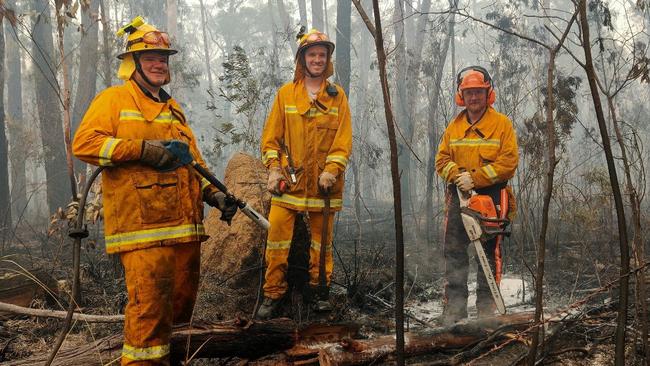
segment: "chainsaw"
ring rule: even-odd
[[[463,192],[457,187],[458,195],[460,203],[461,217],[467,234],[470,240],[470,245],[474,246],[477,255],[497,308],[500,314],[506,314],[505,304],[487,258],[482,243],[499,235],[510,236],[510,231],[506,230],[509,220],[497,218],[496,208],[492,199],[490,196],[477,194],[473,189],[468,192]]]

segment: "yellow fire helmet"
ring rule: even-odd
[[[329,78],[334,72],[334,67],[332,61],[332,55],[335,49],[335,45],[326,34],[321,32],[316,29],[311,29],[307,34],[303,33],[304,27],[297,36],[298,48],[296,52],[295,59],[296,65],[294,75],[294,81],[301,79],[305,76],[305,71],[304,51],[311,46],[322,45],[328,49],[328,56],[327,67],[323,75],[325,79]]]
[[[178,51],[171,48],[169,36],[166,32],[162,32],[153,26],[144,22],[143,18],[138,16],[128,24],[118,30],[117,35],[122,36],[128,32],[128,36],[126,42],[126,50],[117,56],[121,61],[118,73],[118,78],[125,80],[129,80],[136,69],[136,64],[133,53],[145,51],[157,51],[166,53],[168,55],[176,54]],[[167,78],[169,82],[169,74]]]

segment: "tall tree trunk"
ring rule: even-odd
[[[155,0],[129,0],[130,9],[129,20],[138,15],[143,16],[146,22],[162,30],[167,26],[167,17],[166,15],[167,1]]]
[[[62,71],[63,87],[61,91],[63,111],[63,127],[66,156],[66,163],[69,182],[72,194],[72,199],[78,201],[77,192],[77,188],[74,171],[73,157],[71,143],[71,91],[72,89],[66,60],[65,45],[65,29],[66,24],[65,15],[61,12],[56,15],[57,21],[58,44],[61,67]],[[74,295],[78,303],[80,303],[79,291],[77,286]]]
[[[392,109],[389,86],[386,69],[386,55],[383,42],[383,34],[378,0],[373,0],[373,9],[375,20],[375,40],[384,107],[390,150],[391,173],[393,189],[395,232],[396,237],[395,250],[395,307],[394,311],[395,317],[397,365],[404,365],[404,273],[404,240],[403,235],[401,191],[400,176],[395,129],[395,122]]]
[[[5,133],[6,129],[6,125],[4,109],[4,84],[5,44],[4,27],[0,27],[0,240],[3,244],[12,225],[11,214],[11,200],[9,186],[9,170],[8,141]],[[4,16],[0,13],[0,25],[3,20]]]
[[[25,141],[25,128],[23,118],[22,101],[22,80],[21,49],[18,43],[18,35],[7,18],[4,24],[4,30],[6,42],[6,67],[7,73],[6,77],[7,99],[6,114],[8,130],[10,141],[14,141],[10,144],[9,156],[11,164],[11,187],[12,217],[17,220],[23,214],[27,204],[27,198],[26,189],[27,185],[26,174],[26,167],[25,163],[27,155],[27,149],[23,141]],[[17,12],[14,0],[9,0],[6,6],[7,8]]]
[[[299,11],[300,17],[300,24],[308,29],[309,29],[309,23],[308,25],[307,15],[306,0],[298,0]]]
[[[338,81],[343,88],[345,93],[349,95],[350,79],[350,62],[351,64],[350,55],[351,19],[351,0],[339,0],[337,3],[337,15],[336,38],[336,74]]]
[[[295,29],[292,18],[287,11],[283,0],[277,0],[277,5],[278,9],[282,22],[285,33],[291,35],[297,33],[293,30]],[[297,46],[296,42],[289,42],[292,50],[292,55],[296,55],[295,54],[297,50]]]
[[[553,188],[554,174],[557,161],[555,153],[556,145],[556,135],[554,115],[555,101],[555,97],[553,93],[555,62],[557,52],[555,49],[549,51],[549,59],[547,69],[546,106],[546,137],[547,169],[545,177],[545,186],[542,215],[542,220],[537,251],[537,265],[535,278],[535,294],[536,309],[534,319],[536,323],[540,323],[541,315],[543,308],[543,283],[545,259],[546,236],[548,227],[550,202],[553,194]],[[535,365],[537,354],[537,346],[539,342],[539,331],[536,329],[533,333],[530,350],[528,358],[528,365],[531,366]]]
[[[438,113],[440,102],[440,95],[442,84],[442,75],[446,64],[446,60],[450,44],[453,40],[455,32],[455,15],[454,13],[457,9],[458,0],[449,0],[451,11],[447,27],[448,31],[443,42],[442,48],[439,53],[440,57],[438,60],[434,78],[432,83],[433,95],[429,101],[429,122],[427,131],[429,144],[428,152],[426,186],[426,226],[426,244],[429,249],[435,241],[434,236],[433,223],[433,197],[434,179],[436,174],[435,169],[435,154],[437,149],[438,139],[437,127],[438,125]]]
[[[400,135],[398,139],[398,155],[400,170],[403,205],[408,213],[413,213],[413,208],[410,189],[411,145],[411,141],[409,138],[412,134],[412,122],[408,116],[408,103],[407,80],[408,76],[406,36],[404,30],[404,5],[402,0],[394,0],[394,6],[393,21],[394,25],[395,59],[393,65],[396,87],[393,94],[395,103],[396,115],[396,122]]]
[[[625,365],[625,344],[629,283],[629,246],[627,238],[626,223],[624,208],[614,160],[598,88],[596,84],[596,79],[592,57],[587,12],[587,0],[581,0],[580,5],[580,23],[582,34],[582,44],[585,56],[585,70],[589,84],[606,158],[616,211],[619,237],[620,261],[621,261],[620,274],[619,303],[616,334],[615,340],[616,344],[615,351],[615,365],[620,366]]]
[[[278,72],[279,65],[278,50],[279,47],[277,33],[277,24],[272,0],[267,0],[268,14],[269,19],[270,17],[270,30],[272,42],[271,53],[270,58],[271,74],[274,80],[276,79]]]
[[[637,191],[633,183],[630,162],[628,157],[623,135],[620,128],[613,96],[606,95],[608,107],[614,129],[621,153],[626,183],[626,191],[632,211],[632,224],[633,237],[632,239],[635,265],[637,268],[643,266],[644,262],[644,250],[643,231],[641,227],[641,200]],[[648,313],[646,291],[645,270],[643,269],[636,274],[636,317],[641,335],[642,343],[642,352],[645,356],[646,362],[650,362],[650,351],[648,348],[648,329],[647,325],[648,321],[647,316]]]
[[[312,20],[312,28],[315,28],[322,32],[325,32],[324,26],[325,22],[323,10],[323,0],[311,0]]]
[[[98,47],[98,28],[99,23],[97,17],[99,6],[99,0],[91,0],[89,4],[82,2],[81,9],[81,38],[79,48],[79,55],[78,82],[73,106],[72,121],[72,133],[74,134],[80,123],[82,118],[96,93],[97,68],[99,56]],[[77,164],[78,169],[77,173],[83,173],[85,164]]]
[[[371,55],[370,33],[361,23],[355,32],[360,32],[359,52],[357,57],[358,63],[358,85],[354,94],[355,104],[355,108],[353,129],[361,144],[355,143],[355,152],[352,156],[353,177],[354,189],[354,210],[357,223],[357,244],[362,236],[360,220],[361,220],[361,195],[363,191],[364,182],[362,179],[361,169],[366,166],[364,157],[366,156],[361,149],[366,140],[370,127],[366,117],[367,103],[367,96],[369,73],[371,60],[369,56]],[[369,8],[370,2],[366,0],[365,8]]]
[[[103,37],[102,51],[104,59],[103,66],[104,64],[103,80],[104,78],[104,87],[108,88],[108,87],[112,85],[112,80],[113,70],[112,66],[111,43],[112,36],[111,32],[110,21],[109,17],[110,9],[107,9],[108,5],[106,0],[99,0],[101,12],[102,30],[102,39]]]
[[[406,74],[406,103],[405,108],[407,113],[402,119],[409,128],[406,138],[412,144],[414,140],[415,127],[416,121],[416,106],[420,105],[418,99],[420,90],[419,85],[422,55],[425,33],[425,29],[428,22],[428,16],[427,14],[430,10],[431,4],[431,0],[424,0],[421,5],[420,12],[416,22],[412,21],[406,22],[406,24],[415,23],[415,27],[411,25],[406,27],[406,32],[410,37],[408,38],[411,45],[407,53],[410,57]],[[417,228],[412,232],[416,235],[420,235],[419,230],[421,223],[428,227],[427,221],[421,222],[417,218],[421,216],[415,214],[421,207],[415,207],[414,202],[419,202],[419,200],[408,197],[412,204],[413,218]],[[411,194],[417,194],[417,189],[416,174],[411,174],[410,166],[411,162],[411,154],[409,150],[409,166],[408,179],[410,186],[405,190]],[[407,15],[414,13],[413,7],[407,4]],[[439,64],[439,68],[444,68],[444,61]],[[439,81],[436,85],[440,85]]]
[[[212,76],[212,72],[211,68],[209,47],[208,42],[207,17],[207,11],[204,5],[203,0],[199,0],[200,6],[202,31],[204,60],[207,74],[208,82],[208,90],[212,91],[214,87]]]
[[[178,0],[167,0],[167,9],[166,13],[167,17],[166,30],[174,43],[179,41],[178,36],[178,25],[177,27],[178,21]]]
[[[546,239],[549,220],[549,210],[554,188],[554,175],[557,162],[555,151],[557,142],[556,139],[556,130],[554,117],[555,109],[555,97],[553,93],[555,65],[557,54],[561,48],[577,16],[575,11],[563,34],[557,45],[554,47],[545,46],[549,53],[549,59],[547,67],[546,108],[546,148],[547,169],[545,179],[545,188],[543,202],[542,219],[537,250],[537,265],[535,277],[535,293],[536,305],[534,319],[535,324],[540,324],[541,316],[543,312],[543,281],[544,275]],[[536,362],[540,331],[537,328],[533,333],[527,361],[528,366],[534,366]]]
[[[58,207],[63,207],[70,198],[69,184],[66,178],[66,159],[61,114],[61,100],[58,94],[60,90],[56,78],[56,66],[58,62],[54,59],[52,28],[49,3],[45,0],[34,0],[31,2],[34,12],[33,39],[32,53],[35,65],[34,74],[37,107],[46,176],[47,198],[49,212],[53,212]]]

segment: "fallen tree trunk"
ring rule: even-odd
[[[40,317],[66,319],[66,311],[49,310],[45,309],[36,309],[0,302],[0,313],[4,312],[14,314]],[[124,315],[97,315],[74,313],[73,316],[73,320],[92,323],[115,323],[124,321]]]
[[[193,324],[192,329],[185,326],[176,327],[173,332],[171,342],[171,356],[176,359],[195,358],[209,358],[236,357],[253,359],[268,354],[291,348],[295,343],[295,338],[296,325],[292,320],[283,318],[260,322],[252,322],[239,320],[217,323]],[[54,361],[53,365],[75,366],[80,365],[103,365],[119,359],[121,352],[123,339],[121,335],[113,335],[80,347],[68,347],[60,351]],[[43,364],[48,355],[41,355],[31,359],[11,361],[1,364],[8,366]]]
[[[509,324],[513,330],[520,330],[528,328],[533,315],[533,312],[527,312],[496,317],[474,322],[460,323],[450,327],[418,332],[410,332],[405,334],[405,346],[404,353],[406,357],[432,353],[442,350],[460,348],[473,344],[487,337],[491,331]],[[378,362],[395,353],[395,339],[393,334],[367,340],[347,340],[331,346],[323,347],[319,352],[319,364],[329,366],[360,365]]]

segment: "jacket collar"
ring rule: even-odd
[[[493,107],[489,106],[479,121],[473,124],[470,124],[467,119],[466,110],[461,111],[456,117],[453,123],[462,131],[462,136],[467,137],[472,129],[480,138],[485,139],[490,137],[493,133],[497,126],[496,112]]]
[[[157,102],[145,94],[137,83],[132,80],[128,80],[125,84],[129,92],[132,96],[139,110],[147,121],[152,121],[163,111],[170,101],[171,97],[166,100],[166,102]],[[169,94],[165,93],[163,94],[167,95]]]
[[[323,85],[321,87],[316,99],[312,101],[309,97],[304,81],[304,79],[300,79],[294,82],[294,97],[298,113],[304,115],[310,111],[311,107],[316,107],[321,113],[325,114],[329,113],[334,102],[334,97],[330,96],[326,91],[327,80],[323,80]]]

